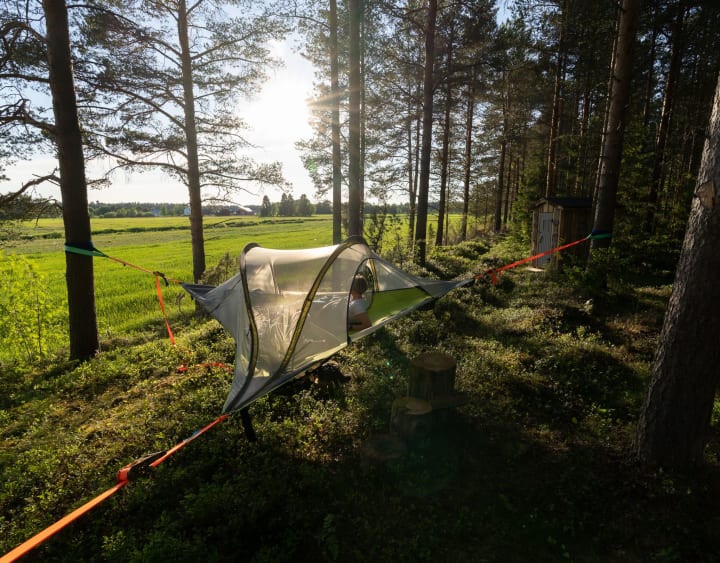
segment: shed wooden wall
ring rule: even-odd
[[[539,251],[539,243],[540,213],[553,213],[553,223],[551,241],[552,248],[578,240],[588,235],[592,228],[592,209],[588,207],[563,207],[551,201],[543,201],[535,207],[533,215],[533,224],[531,240],[531,252],[536,255]],[[569,249],[551,255],[550,267],[558,267],[562,261],[564,256],[571,254],[582,260],[588,259],[589,244],[581,244]]]

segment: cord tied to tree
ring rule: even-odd
[[[504,271],[538,259],[543,257],[569,248],[580,244],[589,240],[597,239],[612,238],[612,233],[608,231],[604,231],[594,230],[587,236],[577,240],[551,249],[517,261],[513,262],[501,267],[489,269],[484,272],[477,275],[475,279],[478,280],[490,275],[493,285],[497,285],[499,278],[499,274]]]

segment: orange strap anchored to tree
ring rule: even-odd
[[[497,284],[499,274],[504,271],[532,261],[551,254],[580,244],[586,241],[594,239],[608,238],[612,237],[611,233],[606,233],[594,232],[583,238],[554,248],[532,256],[519,260],[498,268],[494,268],[477,275],[475,279],[480,279],[487,275],[490,276],[493,284]]]
[[[156,289],[161,311],[165,324],[171,344],[175,346],[176,344],[173,333],[169,324],[168,318],[165,309],[164,302],[160,280],[161,274],[155,271],[155,281]]]
[[[65,252],[69,252],[89,256],[103,257],[120,264],[155,276],[155,281],[156,289],[161,311],[169,337],[171,344],[175,345],[175,339],[169,323],[165,309],[164,302],[160,281],[161,277],[167,286],[171,282],[181,284],[182,281],[165,276],[162,272],[154,271],[148,269],[115,257],[110,256],[95,248],[91,242],[83,245],[69,244],[65,244],[64,248]]]

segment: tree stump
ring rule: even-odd
[[[409,380],[408,395],[431,402],[435,399],[451,396],[455,394],[455,386],[456,362],[454,358],[441,352],[431,351],[422,354],[411,361],[409,371]]]
[[[427,435],[430,431],[432,427],[432,405],[427,401],[412,397],[403,397],[395,400],[392,405],[391,418],[390,426],[392,431],[404,439],[412,440]]]
[[[453,357],[438,351],[432,351],[422,354],[410,362],[409,381],[408,395],[428,401],[431,405],[433,410],[433,423],[443,423],[447,421],[451,408],[463,405],[467,402],[467,396],[455,390],[455,382],[457,362]]]
[[[434,351],[424,353],[412,360],[409,369],[408,396],[395,400],[392,406],[391,429],[402,437],[411,440],[427,436],[438,423],[445,420],[449,408],[458,406],[466,402],[466,398],[455,390],[456,360],[450,356],[441,352]]]

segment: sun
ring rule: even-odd
[[[259,162],[282,162],[285,179],[292,184],[295,197],[303,193],[309,195],[313,190],[310,178],[302,163],[299,152],[295,146],[297,142],[311,137],[313,132],[309,122],[310,112],[308,102],[312,89],[313,66],[298,54],[291,51],[287,42],[273,46],[274,55],[285,60],[285,66],[272,72],[269,79],[254,99],[245,102],[238,109],[238,114],[249,127],[242,135],[254,147],[245,151],[245,155]]]
[[[254,144],[269,148],[280,144],[288,146],[305,137],[309,136],[312,132],[308,122],[309,118],[309,109],[306,101],[307,96],[289,76],[279,74],[271,79],[265,86],[257,100],[248,104],[247,108],[241,115],[250,128],[248,137]]]
[[[287,42],[273,44],[273,54],[283,59],[286,63],[283,67],[271,72],[270,77],[256,97],[239,107],[239,113],[251,129],[247,133],[247,138],[251,143],[269,150],[282,146],[291,147],[299,140],[309,137],[313,132],[309,124],[309,109],[307,101],[311,94],[313,70],[311,65],[298,54],[291,51]]]

